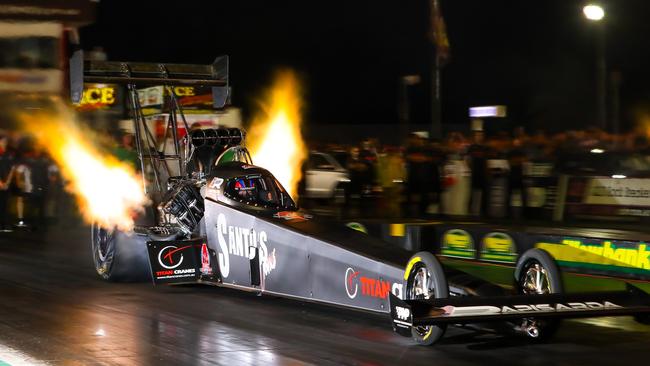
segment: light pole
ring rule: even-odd
[[[607,116],[606,103],[606,57],[605,52],[606,46],[605,25],[603,20],[605,16],[605,11],[600,5],[594,4],[589,4],[583,7],[583,13],[586,18],[595,24],[598,38],[597,45],[596,75],[597,85],[597,105],[598,111],[597,118],[599,127],[605,130],[607,126],[606,121]]]

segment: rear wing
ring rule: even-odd
[[[178,85],[189,85],[212,86],[213,105],[216,108],[222,108],[229,103],[230,95],[229,76],[229,56],[218,56],[213,63],[208,65],[129,62],[84,60],[83,51],[79,50],[74,52],[70,60],[70,82],[71,98],[74,104],[80,103],[83,93],[84,83],[106,83],[125,84],[141,86],[163,85],[167,86]]]
[[[186,130],[190,131],[181,105],[171,87],[178,85],[212,87],[212,103],[215,108],[223,108],[230,102],[229,69],[229,56],[220,56],[210,65],[127,62],[84,60],[83,51],[79,50],[74,52],[70,60],[70,77],[71,99],[76,104],[81,102],[85,83],[105,83],[126,84],[131,105],[136,148],[143,177],[143,191],[148,193],[145,160],[152,167],[149,171],[153,173],[156,191],[164,192],[165,187],[164,182],[169,176],[186,175],[186,166],[192,147],[187,141],[188,135],[178,137],[178,115]],[[163,139],[162,146],[150,128],[143,112],[137,90],[138,86],[163,86],[169,91],[166,97],[170,100],[169,116]],[[173,144],[173,154],[166,153],[166,147],[168,136]],[[176,161],[179,168],[175,171],[171,171],[168,161]],[[185,143],[181,144],[180,138],[185,139]]]

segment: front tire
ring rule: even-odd
[[[557,264],[548,252],[541,249],[534,248],[527,251],[521,256],[517,262],[515,273],[516,288],[520,294],[529,295],[536,295],[556,293],[563,293],[563,287],[561,273]],[[530,339],[537,341],[545,341],[552,337],[557,331],[561,325],[561,321],[557,319],[544,319],[526,318],[517,327],[523,331]]]
[[[405,275],[406,279],[403,285],[405,292],[404,296],[406,300],[437,298],[445,298],[449,296],[448,286],[442,266],[433,254],[426,252],[418,252],[409,260]],[[446,325],[431,325],[427,326],[412,327],[412,337],[416,343],[420,345],[429,346],[437,342],[444,334],[446,330]]]
[[[145,237],[141,237],[133,233],[128,234],[117,229],[111,230],[103,228],[94,223],[91,228],[91,248],[94,267],[98,275],[104,280],[118,282],[137,282],[151,280]]]

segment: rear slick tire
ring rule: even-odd
[[[426,252],[418,252],[410,258],[405,273],[405,280],[402,287],[405,289],[404,296],[405,300],[437,298],[447,298],[449,294],[448,286],[442,266],[433,254]],[[425,346],[430,346],[436,343],[444,334],[446,330],[446,325],[428,325],[430,326],[412,327],[412,338],[417,344]]]
[[[146,242],[146,237],[131,233],[128,234],[117,229],[111,231],[101,227],[94,223],[91,227],[91,248],[94,266],[95,270],[100,277],[105,280],[115,282],[139,282],[146,281],[151,279]]]

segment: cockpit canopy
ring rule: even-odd
[[[227,169],[229,174],[222,175],[224,180],[221,186],[223,190],[223,196],[233,201],[258,208],[281,210],[297,210],[296,205],[288,193],[272,174],[266,170],[252,165],[243,164],[239,162],[231,162],[218,166],[218,168]]]

